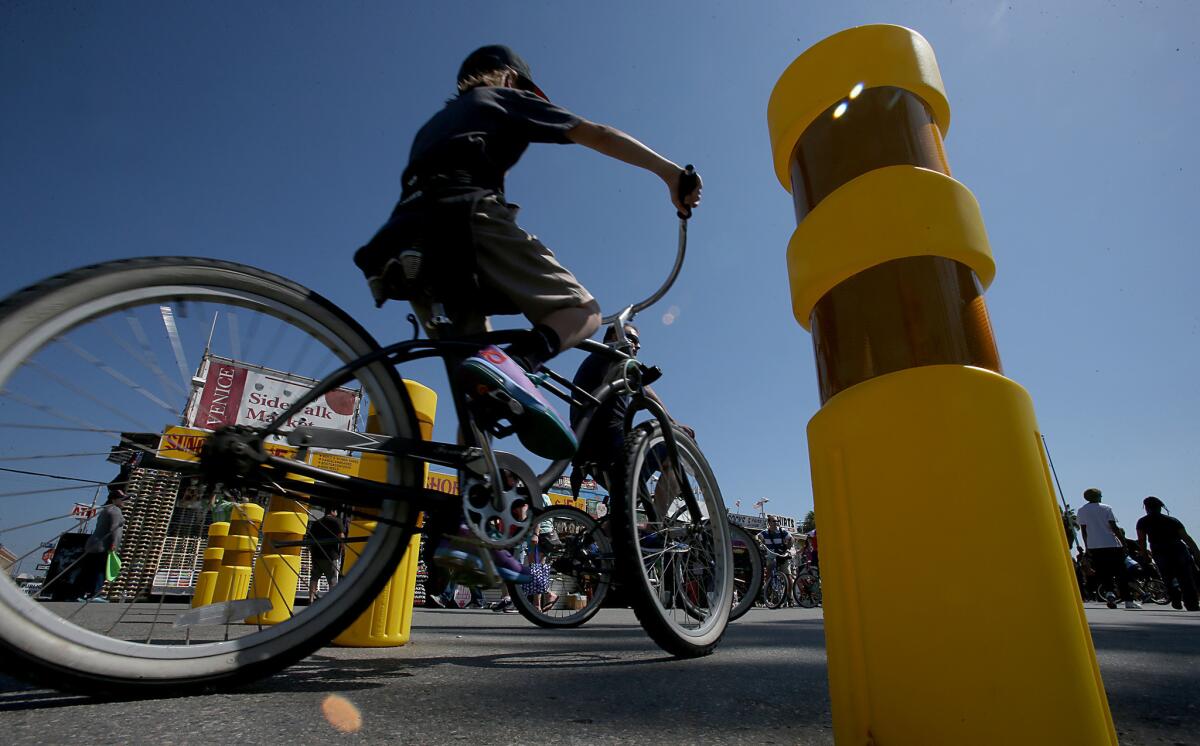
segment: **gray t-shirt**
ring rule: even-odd
[[[109,503],[103,506],[98,510],[95,529],[85,543],[85,551],[89,553],[103,553],[119,550],[123,535],[123,528],[125,521],[121,510],[117,505]]]

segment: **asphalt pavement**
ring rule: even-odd
[[[180,744],[485,743],[832,744],[832,732],[821,609],[754,610],[730,627],[720,650],[705,659],[671,660],[649,642],[629,610],[608,609],[577,630],[542,630],[529,625],[522,617],[483,610],[416,610],[410,644],[390,649],[327,648],[280,674],[237,691],[178,698],[114,702],[32,688],[0,676],[0,742],[10,744]],[[1200,616],[1156,606],[1132,612],[1088,604],[1088,615],[1121,744],[1200,744]],[[361,715],[361,726],[354,734],[334,731],[321,707],[329,694],[346,698]]]

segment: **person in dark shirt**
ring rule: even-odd
[[[313,523],[309,529],[310,568],[309,583],[309,603],[315,602],[320,579],[323,575],[327,580],[330,590],[338,583],[342,544],[341,540],[344,535],[344,527],[336,509],[329,509],[322,518]]]
[[[1191,611],[1200,611],[1200,600],[1197,589],[1197,574],[1200,570],[1200,550],[1179,520],[1165,513],[1165,505],[1157,496],[1148,496],[1143,502],[1146,513],[1136,524],[1138,546],[1145,553],[1149,541],[1149,550],[1170,595],[1172,606],[1176,609],[1186,608]]]
[[[421,128],[414,139],[404,174],[402,196],[387,224],[354,256],[380,302],[387,257],[431,230],[442,239],[431,267],[434,284],[444,276],[462,275],[464,267],[472,267],[480,291],[467,300],[447,307],[448,325],[435,325],[436,310],[421,297],[409,301],[431,336],[461,336],[486,330],[491,313],[522,313],[534,325],[519,341],[502,351],[490,346],[464,362],[462,372],[472,391],[500,390],[523,406],[513,423],[522,442],[531,452],[550,459],[571,457],[577,445],[571,432],[524,374],[592,335],[599,328],[600,312],[596,300],[537,238],[516,225],[517,207],[506,200],[504,178],[531,143],[577,143],[658,175],[668,187],[672,203],[682,212],[699,203],[700,184],[687,195],[677,195],[685,171],[622,131],[588,121],[552,103],[533,81],[529,66],[513,50],[497,44],[477,49],[462,63],[457,80],[458,93]],[[452,246],[463,245],[469,250],[452,255]]]
[[[623,459],[625,442],[624,423],[630,400],[629,395],[615,395],[606,400],[595,412],[579,447],[575,461],[577,464],[594,463],[602,473],[595,475],[606,489],[611,489],[608,483],[608,472]],[[573,379],[574,385],[588,392],[594,391],[612,377],[615,368],[622,364],[600,353],[591,353],[580,365]],[[628,322],[624,328],[631,355],[635,356],[640,349],[640,332],[634,324]],[[585,413],[583,405],[573,402],[570,409],[571,428],[579,426]],[[647,397],[655,401],[665,410],[666,406],[649,385],[642,388]],[[610,326],[602,339],[606,345],[616,344],[616,330]],[[690,437],[694,437],[694,430],[671,419],[673,423],[685,431]]]

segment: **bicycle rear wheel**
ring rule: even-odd
[[[738,619],[751,609],[757,599],[762,587],[762,561],[753,537],[746,529],[735,524],[729,525],[733,555],[733,564],[735,596],[730,615],[730,622]]]
[[[197,504],[193,488],[205,479],[195,458],[206,429],[231,421],[265,422],[320,377],[379,347],[369,334],[335,305],[303,287],[272,274],[234,263],[188,258],[145,258],[94,265],[47,280],[0,301],[0,502],[5,508],[0,538],[23,559],[43,552],[78,553],[90,503],[103,502],[109,490],[124,489],[133,499],[125,513],[122,572],[108,587],[109,603],[35,600],[6,575],[0,581],[0,656],[9,672],[56,686],[96,693],[158,694],[250,679],[276,671],[329,641],[375,598],[412,537],[414,517],[406,504],[388,500],[376,514],[377,526],[364,540],[343,545],[354,564],[342,581],[309,606],[296,608],[290,587],[305,586],[292,563],[279,562],[268,578],[266,601],[209,606],[207,624],[189,608],[188,598],[207,536],[207,505]],[[302,422],[363,431],[369,407],[375,432],[413,438],[417,432],[411,401],[393,368],[377,362],[356,372],[353,379],[295,417],[285,430]],[[249,502],[288,498],[295,518],[244,524],[248,535],[233,542],[250,556],[267,531],[303,532],[310,505],[305,495],[281,492],[264,480],[243,484]],[[38,592],[46,599],[84,597],[96,587],[80,573],[91,554],[63,557]],[[396,485],[420,485],[419,464],[390,458],[379,476]],[[274,625],[243,623],[244,611],[277,608],[285,619]],[[270,450],[288,454],[283,443],[267,443]]]
[[[714,475],[695,442],[680,429],[673,429],[681,469],[695,499],[688,499],[674,474],[667,443],[658,423],[635,428],[627,442],[625,480],[619,480],[613,493],[614,517],[614,543],[624,582],[628,583],[630,603],[646,632],[663,650],[680,657],[696,657],[711,654],[724,634],[732,606],[734,572],[727,515]]]
[[[515,607],[530,622],[546,628],[570,628],[580,626],[592,618],[599,611],[610,589],[613,576],[613,556],[610,542],[595,520],[585,512],[573,507],[559,506],[546,509],[536,520],[553,521],[562,545],[546,549],[539,544],[538,560],[551,566],[550,588],[542,597],[540,606],[519,585],[509,584],[510,596]]]

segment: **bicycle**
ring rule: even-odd
[[[71,516],[74,491],[110,485],[111,463],[141,458],[146,480],[132,509],[129,542],[158,541],[169,518],[155,506],[174,503],[174,473],[214,486],[233,485],[261,500],[285,500],[296,517],[253,522],[235,546],[252,554],[256,545],[288,546],[312,506],[343,508],[361,527],[343,540],[347,562],[341,582],[311,605],[299,607],[282,597],[287,619],[277,624],[243,622],[273,608],[269,595],[181,610],[160,592],[157,605],[135,606],[136,597],[154,591],[154,569],[127,565],[126,573],[147,578],[114,603],[37,603],[6,577],[0,581],[0,648],[5,667],[21,676],[88,692],[154,694],[248,681],[277,671],[330,641],[373,602],[420,529],[419,518],[465,517],[473,546],[489,564],[490,550],[520,543],[541,511],[524,509],[562,473],[570,459],[557,460],[538,474],[518,456],[494,449],[492,440],[513,433],[494,413],[514,403],[471,396],[455,383],[459,363],[485,345],[514,342],[514,332],[493,332],[462,339],[422,340],[413,316],[413,339],[381,347],[358,322],[325,298],[283,277],[244,265],[208,259],[162,257],[123,260],[85,267],[35,284],[0,301],[0,450],[7,487],[1,496],[39,514],[0,529],[0,536],[11,536]],[[621,361],[620,374],[593,392],[572,391],[569,382],[548,368],[539,384],[564,398],[578,396],[592,408],[617,393],[631,396],[625,472],[612,489],[615,559],[622,566],[637,617],[654,642],[677,657],[711,654],[724,634],[732,597],[732,561],[724,504],[708,462],[688,435],[673,429],[664,410],[640,392],[658,373],[624,351],[589,341],[580,346]],[[446,371],[463,443],[423,440],[413,402],[397,367],[420,360],[439,360]],[[624,340],[622,324],[663,297],[678,276],[686,251],[687,216],[681,214],[678,252],[668,278],[652,296],[607,318]],[[423,487],[429,463],[459,470],[460,496]],[[205,369],[192,374],[184,338],[204,343]],[[249,412],[224,411],[252,378]],[[163,423],[200,424],[202,438],[164,428]],[[226,370],[217,361],[249,359],[258,367]],[[635,426],[631,414],[642,412],[650,419]],[[337,470],[342,457],[359,465]],[[146,547],[125,545],[121,551],[138,553]]]
[[[818,568],[810,563],[806,563],[800,568],[792,582],[792,598],[797,605],[803,608],[812,608],[822,605],[822,598],[820,577]]]
[[[763,599],[766,606],[771,609],[777,609],[783,606],[788,600],[792,591],[792,582],[786,571],[787,565],[791,559],[789,552],[778,553],[764,546],[763,550],[769,557],[773,557],[775,561],[770,563],[766,571],[762,589]]]
[[[535,604],[519,585],[508,584],[513,606],[529,621],[544,628],[574,628],[586,623],[604,606],[610,592],[621,584],[607,526],[608,515],[596,520],[582,510],[568,506],[557,506],[540,513],[540,520],[552,520],[562,543],[558,546],[542,550],[543,561],[552,568],[549,590],[558,600],[548,607]],[[761,588],[762,566],[751,535],[737,524],[729,523],[733,560],[733,595],[729,621],[738,619],[752,608]],[[678,585],[685,585],[682,579],[677,579]]]

